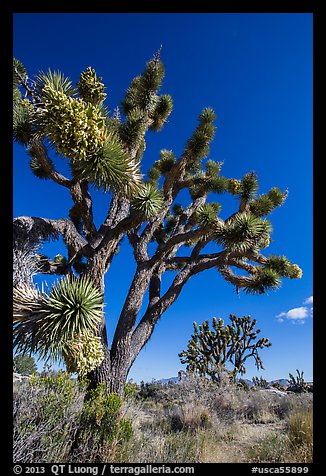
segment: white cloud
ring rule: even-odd
[[[308,317],[309,313],[309,309],[306,307],[297,307],[299,308],[295,308],[288,310],[290,311],[280,313],[275,317],[279,318],[286,317],[284,318],[292,320],[297,319],[305,319]]]
[[[313,316],[313,295],[304,300],[303,304],[307,304],[304,306],[297,307],[289,310],[285,312],[281,312],[281,313],[275,316],[278,323],[282,323],[286,320],[290,320],[293,324],[297,323],[300,324],[304,324],[306,319]]]

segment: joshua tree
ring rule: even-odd
[[[259,377],[253,377],[252,380],[254,387],[263,388],[267,388],[269,385],[268,381],[262,377],[261,376]]]
[[[110,114],[104,103],[106,96],[104,84],[91,67],[82,72],[76,87],[59,72],[42,72],[31,81],[20,61],[14,59],[14,139],[25,146],[30,158],[31,171],[41,180],[51,180],[68,191],[71,198],[71,207],[63,211],[60,219],[21,216],[14,219],[14,244],[18,276],[21,242],[33,249],[46,240],[62,237],[67,249],[66,256],[47,257],[36,253],[38,272],[62,275],[61,281],[46,293],[41,293],[16,276],[14,296],[16,344],[30,351],[42,351],[46,355],[55,350],[58,357],[73,343],[81,352],[89,341],[86,336],[93,336],[93,362],[88,361],[85,353],[83,362],[87,362],[87,374],[93,386],[104,381],[112,390],[121,392],[130,368],[140,351],[150,338],[159,318],[176,300],[189,278],[212,267],[237,289],[248,293],[261,294],[278,287],[282,277],[299,278],[301,269],[283,256],[264,256],[260,251],[270,243],[271,225],[266,216],[283,203],[287,194],[276,187],[258,196],[258,179],[253,171],[243,177],[228,179],[220,174],[223,164],[207,158],[215,130],[215,113],[209,106],[199,114],[198,124],[178,158],[171,150],[161,150],[160,156],[143,177],[140,171],[147,130],[160,131],[172,111],[172,97],[167,94],[158,94],[165,74],[159,52],[147,64],[143,72],[131,82],[119,109]],[[136,267],[109,350],[103,308],[104,278],[124,236],[128,238],[133,251]],[[107,198],[107,214],[99,228],[94,224],[91,185],[100,189]],[[238,198],[238,205],[231,216],[222,218],[220,214],[221,205],[211,198],[227,192]],[[175,271],[175,278],[166,292],[161,290],[161,276],[170,271]],[[59,168],[61,159],[68,160],[71,175],[60,173]],[[189,193],[189,202],[178,203],[180,194],[186,189]],[[138,315],[145,296],[149,298],[147,308],[142,316]],[[78,363],[71,356],[66,350],[66,359],[75,370]],[[216,251],[205,252],[204,248],[211,242]],[[87,296],[83,296],[83,288],[87,288]],[[57,155],[50,153],[52,147]]]
[[[219,382],[222,372],[228,371],[231,377],[234,381],[238,373],[242,375],[246,373],[245,363],[249,357],[253,357],[258,370],[264,368],[258,350],[272,345],[268,338],[261,338],[256,341],[261,329],[254,329],[256,324],[256,319],[251,320],[250,316],[238,317],[230,315],[231,324],[225,325],[223,319],[219,318],[218,320],[214,317],[212,323],[212,329],[210,329],[208,320],[204,321],[201,325],[197,326],[197,322],[193,322],[194,332],[191,336],[186,350],[182,351],[179,355],[182,364],[187,364],[187,371],[202,376],[207,376],[215,382]],[[231,372],[226,369],[226,364],[232,364],[233,368]]]
[[[289,382],[290,382],[289,386],[287,390],[293,391],[298,393],[305,392],[309,391],[310,387],[305,381],[304,377],[304,373],[302,370],[300,373],[299,369],[296,369],[296,376],[295,376],[291,373],[289,373]]]

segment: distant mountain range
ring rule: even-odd
[[[178,383],[178,377],[170,377],[172,378],[167,378],[154,381],[157,383],[163,384],[161,385],[167,384],[170,382]],[[290,382],[289,381],[288,379],[284,379],[280,378],[282,379],[271,380],[273,381],[267,382],[272,385],[276,383],[278,383],[283,386],[288,386]],[[249,387],[253,386],[254,385],[252,381],[248,379],[240,379],[247,383]]]

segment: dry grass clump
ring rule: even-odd
[[[313,442],[313,412],[312,408],[303,408],[297,407],[292,410],[288,418],[287,425],[287,430],[290,437],[294,444],[301,445],[305,445],[312,446]]]
[[[249,450],[248,457],[250,462],[265,462],[308,463],[312,462],[313,440],[313,413],[312,408],[306,408],[303,406],[297,406],[292,409],[289,414],[286,421],[286,425],[283,432],[270,434],[264,438],[256,445]]]

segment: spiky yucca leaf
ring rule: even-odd
[[[13,308],[14,328],[14,345],[17,345],[19,351],[39,353],[40,358],[54,361],[62,357],[62,350],[68,341],[81,333],[90,331],[94,332],[101,321],[103,308],[103,294],[99,292],[90,279],[85,276],[79,279],[73,276],[68,276],[55,283],[49,293],[42,293],[25,285],[18,285],[14,290]]]
[[[250,202],[250,211],[257,216],[263,216],[267,215],[272,212],[275,208],[279,206],[283,203],[287,196],[287,191],[283,192],[277,187],[273,187],[267,194],[262,195],[258,198]]]
[[[206,203],[197,209],[196,214],[196,216],[197,222],[201,224],[203,226],[209,226],[215,223],[216,222],[217,214],[216,206],[213,206],[215,205],[208,203]]]
[[[58,92],[66,95],[71,97],[76,94],[76,89],[73,85],[70,79],[66,77],[59,71],[51,71],[49,68],[47,72],[41,71],[35,78],[36,87],[39,92],[41,96],[47,99],[51,95],[52,91]]]
[[[273,202],[274,206],[275,207],[279,206],[283,203],[286,198],[288,194],[288,191],[283,192],[277,187],[272,187],[267,194],[267,197]]]
[[[146,121],[144,121],[144,115],[143,111],[139,108],[135,106],[129,114],[125,122],[121,123],[119,131],[120,137],[123,143],[127,145],[130,148],[138,148],[143,140],[146,129],[147,128]]]
[[[26,101],[23,100],[15,103],[13,109],[13,137],[14,141],[20,144],[26,145],[32,137],[34,131],[33,122],[33,109],[28,100]]]
[[[29,164],[32,172],[37,178],[45,180],[49,178],[48,173],[42,166],[39,161],[36,155],[33,154],[32,151],[29,151],[29,154],[31,157]],[[49,158],[48,159],[48,163],[50,167],[54,170],[54,165],[53,161]]]
[[[291,262],[284,256],[270,255],[268,259],[268,263],[267,266],[275,271],[280,275],[285,276],[288,274],[289,268],[291,266]]]
[[[220,172],[222,164],[222,162],[217,162],[213,160],[208,160],[206,163],[206,168],[205,172],[207,177],[214,178],[218,176]]]
[[[200,114],[199,119],[202,123],[210,123],[216,120],[216,114],[213,109],[214,108],[209,107],[205,107]]]
[[[174,153],[170,150],[162,149],[160,152],[160,159],[155,162],[149,171],[148,176],[150,181],[154,182],[158,180],[161,176],[162,175],[166,175],[171,169],[175,162],[175,158]]]
[[[241,194],[241,198],[244,200],[248,200],[254,197],[258,189],[258,180],[257,176],[254,172],[250,172],[246,174],[245,175],[242,180]]]
[[[217,236],[217,241],[222,244],[231,251],[244,252],[253,247],[257,244],[257,240],[261,237],[261,235],[266,233],[266,223],[259,218],[249,213],[245,212],[236,214],[225,226],[216,230]]]
[[[127,196],[131,196],[138,192],[141,184],[142,176],[140,172],[139,167],[134,160],[130,159],[129,155],[124,149],[117,135],[113,132],[109,132],[101,148],[95,153],[84,160],[74,162],[74,169],[76,177],[82,178],[94,183],[97,188],[103,188],[104,190],[113,189],[119,194]]]
[[[172,150],[162,149],[160,152],[160,160],[156,163],[158,168],[163,175],[170,171],[175,162],[175,158],[174,154]]]
[[[191,162],[199,161],[209,153],[209,146],[214,136],[216,129],[211,120],[208,121],[204,113],[202,117],[203,111],[199,117],[199,124],[190,138],[187,142],[186,148],[186,152],[191,158]]]
[[[205,186],[207,191],[219,194],[223,193],[228,190],[228,187],[229,181],[226,177],[220,176],[216,176],[218,177],[208,177],[206,181],[205,182]]]
[[[248,294],[262,294],[266,293],[266,291],[270,290],[274,290],[280,287],[281,283],[281,279],[276,271],[267,267],[259,267],[256,274],[253,278],[251,282],[244,287],[245,292]]]
[[[141,188],[137,195],[133,198],[132,203],[132,208],[141,214],[145,219],[149,219],[153,217],[158,212],[162,205],[162,197],[161,192],[150,183],[144,183]]]
[[[13,104],[19,103],[21,101],[22,97],[21,93],[17,86],[17,85],[14,84],[13,87]]]
[[[25,68],[21,61],[16,58],[13,58],[13,77],[14,85],[16,85],[26,80],[27,76],[27,73]]]
[[[127,116],[136,108],[152,113],[154,112],[158,101],[157,91],[160,89],[164,75],[164,66],[157,54],[152,60],[148,62],[145,69],[142,74],[133,79],[127,91],[124,99],[121,104],[123,113]]]
[[[171,96],[167,94],[159,96],[154,112],[152,113],[153,118],[153,122],[150,127],[150,130],[155,131],[160,131],[172,111],[173,105],[173,101]]]
[[[252,201],[249,206],[250,212],[254,214],[256,216],[260,217],[268,215],[274,208],[274,205],[272,201],[267,195],[262,195],[257,199]]]

